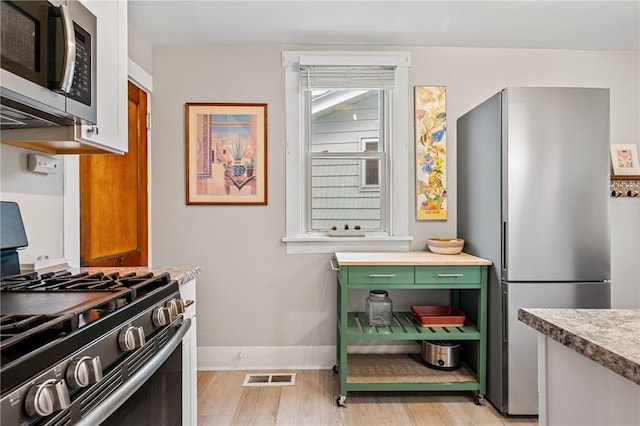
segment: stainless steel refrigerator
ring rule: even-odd
[[[537,376],[537,338],[533,330],[516,319],[520,307],[610,308],[609,139],[609,90],[593,88],[506,88],[457,119],[457,235],[465,240],[465,251],[493,261],[488,282],[488,332],[487,399],[505,415],[534,415],[538,413]],[[473,310],[472,295],[461,295],[461,303],[468,309]]]

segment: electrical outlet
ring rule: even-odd
[[[45,156],[38,154],[28,154],[28,162],[27,166],[28,170],[33,172],[45,174],[56,174],[58,170],[58,160],[54,158]]]

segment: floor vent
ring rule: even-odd
[[[260,373],[258,374],[247,374],[243,383],[243,386],[291,386],[295,385],[295,381],[296,373],[288,373],[284,374],[280,373]]]

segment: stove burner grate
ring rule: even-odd
[[[60,316],[52,315],[0,315],[0,334],[4,343],[5,338],[17,335],[27,330],[35,330],[44,327],[51,327],[58,326],[62,323],[73,319],[73,315],[64,315]],[[66,325],[64,328],[68,328]]]
[[[67,271],[39,274],[34,272],[5,278],[0,282],[0,291],[32,291],[37,292],[60,291],[85,291],[90,290],[117,291],[123,289],[131,289],[133,299],[156,289],[162,287],[170,282],[170,275],[166,273],[154,276],[152,272],[139,274],[134,272],[123,274],[116,272],[107,274],[103,272],[71,274]]]
[[[0,315],[0,351],[3,365],[29,352],[37,349],[45,342],[54,340],[67,334],[78,328],[78,320],[76,316],[72,314],[66,314],[62,315]]]

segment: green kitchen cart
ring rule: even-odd
[[[454,255],[443,255],[423,251],[419,252],[335,252],[336,265],[331,264],[337,272],[337,327],[336,364],[333,369],[338,375],[340,383],[340,394],[335,398],[338,406],[345,406],[348,391],[474,391],[476,404],[483,404],[486,391],[487,309],[487,288],[488,268],[491,262],[465,253]],[[364,312],[349,310],[349,292],[356,289],[363,290],[383,289],[393,291],[398,290],[416,292],[414,305],[429,305],[426,290],[448,291],[452,307],[464,309],[467,317],[463,326],[423,326],[417,323],[410,312],[394,310],[391,325],[370,327]],[[462,342],[464,355],[461,367],[451,371],[444,371],[427,367],[418,354],[353,354],[348,352],[349,343],[374,341],[381,345],[391,345],[398,341]],[[473,292],[471,305],[460,306],[460,292]]]

